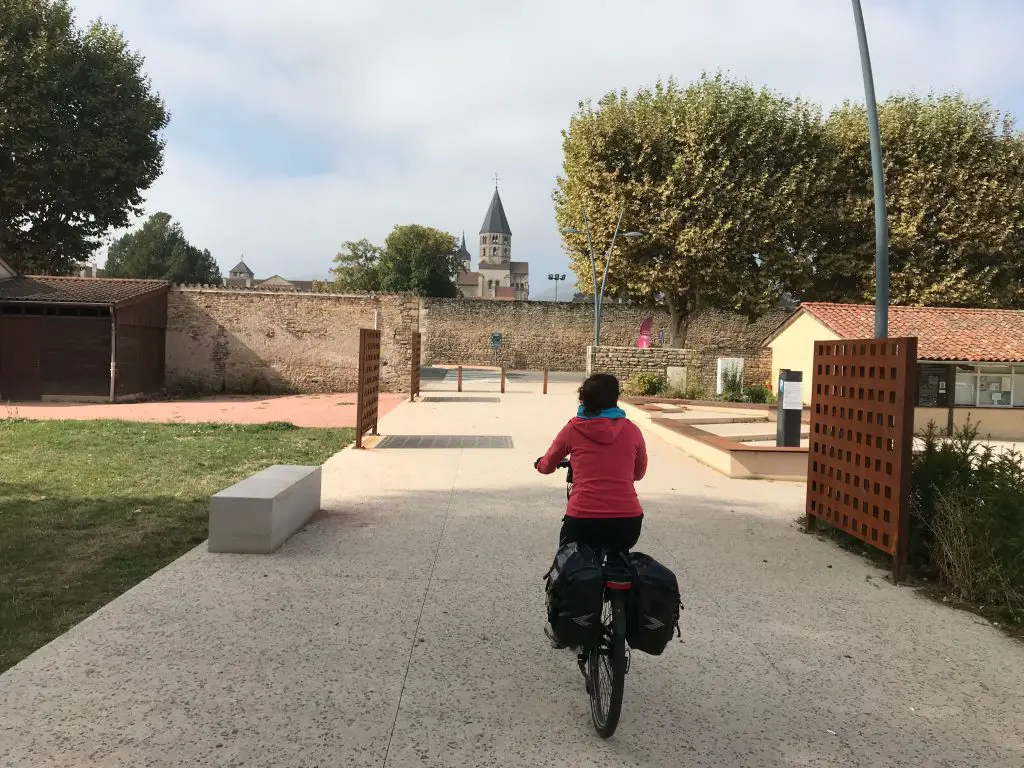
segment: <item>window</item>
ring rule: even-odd
[[[497,257],[498,253],[498,248],[496,247],[492,247],[491,249],[491,253],[492,257]]]
[[[957,366],[955,386],[955,405],[962,406],[975,406],[977,403],[977,369],[972,366]]]
[[[495,244],[499,243],[499,235],[494,234],[496,235],[492,235],[491,240],[492,243]]]
[[[980,369],[978,390],[979,396],[979,405],[998,407],[1007,407],[1011,406],[1012,382],[1012,369],[1008,366],[1003,367],[984,367]]]
[[[984,365],[980,366],[958,365],[956,369],[955,398],[955,405],[962,407],[1024,407],[1024,366],[1014,366]]]
[[[1013,407],[1024,407],[1024,366],[1016,366],[1014,370],[1012,378],[1012,398],[1011,403]]]

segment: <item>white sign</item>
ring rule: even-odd
[[[783,397],[782,408],[785,410],[803,410],[803,381],[786,381],[783,390]]]

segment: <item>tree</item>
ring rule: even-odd
[[[222,280],[219,267],[208,250],[199,250],[186,239],[180,225],[172,222],[170,214],[159,212],[151,216],[139,230],[126,234],[113,243],[108,250],[106,269],[108,277],[164,279],[174,283],[219,284]]]
[[[564,166],[554,196],[557,224],[579,229],[585,204],[599,259],[612,236],[621,206],[625,205],[624,229],[639,229],[646,235],[638,240],[620,241],[608,275],[608,293],[663,302],[672,316],[672,345],[684,345],[690,317],[704,306],[744,313],[752,318],[776,305],[782,293],[806,284],[818,236],[813,216],[828,191],[821,172],[827,155],[820,109],[800,100],[793,100],[719,75],[703,77],[684,89],[671,80],[652,89],[607,94],[595,107],[583,102],[563,133]],[[581,286],[592,282],[584,235],[569,234],[564,241]]]
[[[20,271],[54,273],[69,272],[76,262],[87,260],[105,232],[125,226],[140,209],[143,193],[161,174],[164,145],[160,135],[169,120],[164,104],[143,72],[143,56],[131,50],[117,29],[96,21],[84,31],[75,28],[71,7],[66,0],[0,0],[0,254]]]
[[[348,292],[376,292],[381,290],[379,265],[384,249],[371,243],[365,238],[358,241],[348,241],[343,244],[342,249],[334,258],[334,266],[331,271],[333,280],[331,286],[332,290]]]
[[[1012,119],[999,113],[987,101],[971,101],[958,94],[926,96],[895,95],[878,106],[883,146],[888,220],[890,229],[890,296],[894,304],[993,307],[1024,306],[1024,267],[1019,260],[1024,233],[1024,155],[1020,136],[1014,134]],[[808,297],[845,301],[873,300],[875,281],[874,207],[864,105],[846,103],[827,118],[826,131],[833,154],[834,204],[822,209],[822,241]]]
[[[409,292],[418,296],[443,297],[455,297],[459,295],[455,280],[462,266],[458,256],[458,243],[455,236],[433,228],[412,224],[396,226],[388,236],[378,264],[378,269],[381,290],[391,292]]]

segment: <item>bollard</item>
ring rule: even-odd
[[[549,373],[546,367],[543,372],[543,393],[544,395],[548,394],[548,377]]]
[[[458,380],[458,391],[460,394],[463,390],[463,370],[462,366],[459,366],[458,369],[457,382]]]
[[[506,387],[506,382],[505,369],[503,366],[501,369],[501,393],[504,394]]]

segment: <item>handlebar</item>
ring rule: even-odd
[[[566,458],[559,463],[556,468],[559,469],[564,469],[571,470],[570,458]],[[538,458],[534,463],[535,468],[539,465],[540,459]]]

